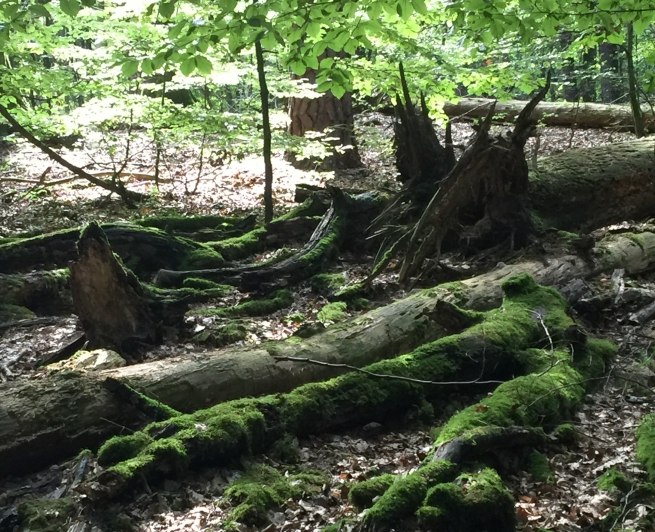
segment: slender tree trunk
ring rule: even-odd
[[[620,58],[618,45],[606,42],[602,42],[599,46],[602,76],[601,77],[601,92],[602,102],[607,103],[618,103],[623,101],[623,95],[619,81],[620,67]]]
[[[628,93],[634,119],[634,123],[635,133],[637,137],[643,137],[645,134],[645,129],[643,116],[639,101],[638,90],[638,83],[635,70],[633,58],[633,54],[635,46],[634,28],[632,23],[628,23],[626,30],[626,54],[628,81]]]
[[[269,223],[273,217],[273,208],[272,185],[273,177],[271,147],[271,132],[268,102],[269,95],[265,73],[263,51],[260,40],[256,40],[255,44],[257,67],[262,110],[263,144],[263,154],[265,165],[265,189],[264,193],[265,223]]]

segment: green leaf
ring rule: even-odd
[[[188,76],[192,74],[196,67],[196,62],[194,57],[187,57],[180,65],[180,70],[183,75]]]
[[[428,15],[428,10],[424,0],[412,0],[412,3],[411,1],[413,7],[419,14],[424,15]]]
[[[202,53],[206,53],[208,49],[209,45],[209,40],[205,38],[198,40],[196,47],[198,51]]]
[[[138,70],[139,62],[133,59],[129,59],[123,63],[121,67],[121,71],[124,76],[129,78],[135,74]]]
[[[251,26],[256,27],[261,27],[262,25],[262,21],[261,17],[252,17],[248,20],[248,24]]]
[[[212,69],[212,64],[210,60],[203,56],[196,56],[195,61],[196,67],[198,71],[201,75],[207,75],[211,73]]]
[[[318,57],[324,54],[325,50],[327,49],[328,43],[325,41],[320,41],[315,44],[314,45],[312,49],[312,54]]]
[[[310,68],[316,70],[319,68],[319,62],[317,57],[313,56],[305,56],[303,60],[308,68]]]
[[[615,33],[607,35],[606,40],[608,43],[615,44],[623,44],[624,42],[624,35],[622,34],[618,34]]]
[[[48,17],[50,16],[50,12],[48,11],[46,7],[40,4],[34,4],[29,7],[30,12],[35,16],[38,17]]]
[[[141,69],[144,74],[149,75],[153,73],[155,69],[153,60],[149,59],[144,59],[141,64]]]
[[[311,22],[307,25],[306,30],[306,32],[308,36],[314,38],[318,37],[321,33],[321,24],[318,22]]]
[[[75,17],[79,12],[81,8],[80,1],[78,0],[60,0],[60,7],[63,12],[71,17]]]
[[[304,75],[306,71],[306,65],[301,61],[292,61],[289,65],[290,68],[295,75],[300,76]]]
[[[346,94],[346,89],[342,86],[339,84],[333,84],[331,87],[331,91],[334,96],[338,99],[339,99],[344,96],[345,92]]]
[[[165,19],[169,19],[173,14],[175,10],[176,5],[176,1],[166,1],[166,2],[160,2],[158,11],[159,15]]]

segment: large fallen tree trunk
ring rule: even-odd
[[[575,149],[539,159],[537,169],[530,172],[528,193],[533,208],[550,225],[561,229],[580,228],[587,230],[608,224],[630,219],[644,219],[652,216],[655,211],[655,141],[650,138],[585,149]]]
[[[608,128],[625,131],[634,131],[634,118],[630,106],[606,104],[566,102],[541,102],[534,111],[533,116],[538,122],[548,126],[561,126],[587,128]],[[444,113],[452,119],[467,119],[471,120],[484,118],[489,107],[495,100],[479,98],[464,98],[456,102],[446,102],[443,108]],[[497,101],[494,120],[505,123],[513,123],[525,105],[525,101],[512,100],[503,102]],[[643,105],[642,109],[646,131],[655,131],[655,116],[651,108]]]
[[[293,338],[252,348],[226,349],[191,357],[181,357],[92,374],[64,373],[43,379],[0,384],[0,475],[36,468],[85,446],[93,446],[106,436],[144,421],[135,417],[135,412],[121,404],[103,385],[105,377],[112,377],[181,411],[190,411],[237,397],[287,391],[303,383],[327,378],[341,371],[337,368],[286,361],[274,357],[294,357],[361,367],[381,358],[393,356],[453,330],[452,314],[444,311],[438,301],[450,301],[469,308],[487,309],[498,305],[500,298],[500,281],[520,271],[530,273],[541,283],[563,286],[572,279],[619,267],[634,273],[650,268],[655,262],[655,233],[636,234],[611,235],[597,247],[595,263],[573,255],[543,261],[539,260],[504,266],[481,276],[420,291],[396,302],[339,325],[308,339]]]
[[[364,371],[350,373],[322,383],[304,385],[289,393],[231,401],[188,415],[173,415],[170,419],[149,425],[141,432],[109,440],[99,451],[98,462],[108,467],[88,488],[113,496],[138,480],[159,478],[177,473],[190,465],[221,464],[237,456],[262,450],[286,433],[300,435],[353,424],[383,419],[429,402],[444,405],[454,385],[458,391],[484,391],[486,387],[521,373],[537,371],[548,372],[552,382],[535,387],[534,395],[547,393],[569,373],[571,357],[581,361],[581,365],[594,367],[593,377],[598,377],[604,370],[605,357],[613,350],[589,348],[585,335],[573,345],[567,340],[574,322],[565,312],[566,304],[556,291],[536,285],[527,274],[509,278],[503,285],[506,296],[501,307],[479,315],[480,322],[457,334],[428,343],[407,354],[367,366]],[[517,418],[528,423],[554,423],[564,414],[552,397],[537,404],[520,404],[520,394],[515,392],[512,397],[514,405],[505,406],[503,413],[508,419]],[[575,406],[575,400],[566,400],[573,394],[580,402],[583,392],[564,390],[561,394],[562,409]],[[571,352],[554,352],[553,341],[571,345]],[[466,428],[499,421],[490,416],[488,420],[472,420]],[[513,414],[509,408],[514,406],[522,408]]]

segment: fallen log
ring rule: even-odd
[[[587,230],[630,219],[644,219],[652,216],[655,208],[655,140],[647,138],[638,140],[591,148],[570,150],[538,160],[538,169],[530,171],[528,193],[533,208],[546,224],[561,229],[577,229]]]
[[[544,261],[536,260],[501,266],[481,276],[424,290],[338,325],[307,339],[292,338],[255,347],[223,349],[198,356],[179,357],[92,374],[69,373],[57,374],[43,379],[3,383],[0,390],[0,475],[37,468],[85,447],[92,447],[111,434],[143,422],[133,411],[123,407],[102,385],[103,378],[111,377],[178,410],[188,412],[237,397],[288,391],[304,383],[329,378],[342,371],[336,368],[280,361],[274,357],[291,356],[329,362],[343,362],[360,367],[414,348],[419,345],[453,331],[452,320],[442,321],[447,314],[436,310],[439,301],[449,301],[466,308],[489,309],[498,305],[501,297],[500,283],[511,275],[521,272],[531,273],[539,283],[562,287],[571,280],[620,267],[631,273],[643,271],[655,265],[655,233],[646,232],[637,234],[611,235],[598,244],[591,261],[574,255],[568,255]]]
[[[533,118],[544,125],[586,128],[609,128],[621,131],[634,131],[634,120],[631,108],[627,105],[567,102],[541,102],[536,108],[533,114]],[[443,107],[444,113],[453,120],[472,120],[484,118],[489,107],[496,100],[480,98],[464,98],[456,102],[446,102]],[[516,100],[496,101],[496,107],[494,121],[506,123],[513,123],[527,102]],[[650,132],[655,131],[655,116],[651,108],[645,105],[642,108],[646,130]]]
[[[144,430],[126,437],[114,437],[102,446],[98,454],[99,464],[109,467],[91,484],[104,495],[115,496],[144,475],[148,479],[160,478],[195,464],[221,463],[252,451],[260,451],[284,434],[305,434],[353,424],[383,419],[429,400],[442,406],[454,385],[460,392],[471,388],[479,390],[514,375],[546,368],[552,357],[550,341],[565,341],[573,320],[565,313],[566,303],[555,290],[538,286],[527,274],[509,278],[504,284],[505,298],[502,306],[483,314],[482,321],[459,333],[422,345],[412,352],[367,366],[364,372],[353,372],[324,382],[304,385],[289,393],[226,402],[210,408],[149,425]],[[540,404],[529,414],[539,418],[551,403]],[[574,356],[586,360],[594,358],[582,347]]]

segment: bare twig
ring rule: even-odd
[[[360,372],[373,377],[384,379],[398,380],[420,384],[435,385],[439,385],[443,386],[450,385],[490,384],[500,384],[504,382],[500,380],[479,380],[484,370],[484,359],[480,377],[474,380],[466,381],[436,381],[412,378],[396,375],[375,373],[365,369],[343,363],[331,363],[312,359],[304,357],[280,356],[274,356],[273,358],[279,361],[287,361],[308,363],[321,366],[347,369]]]

